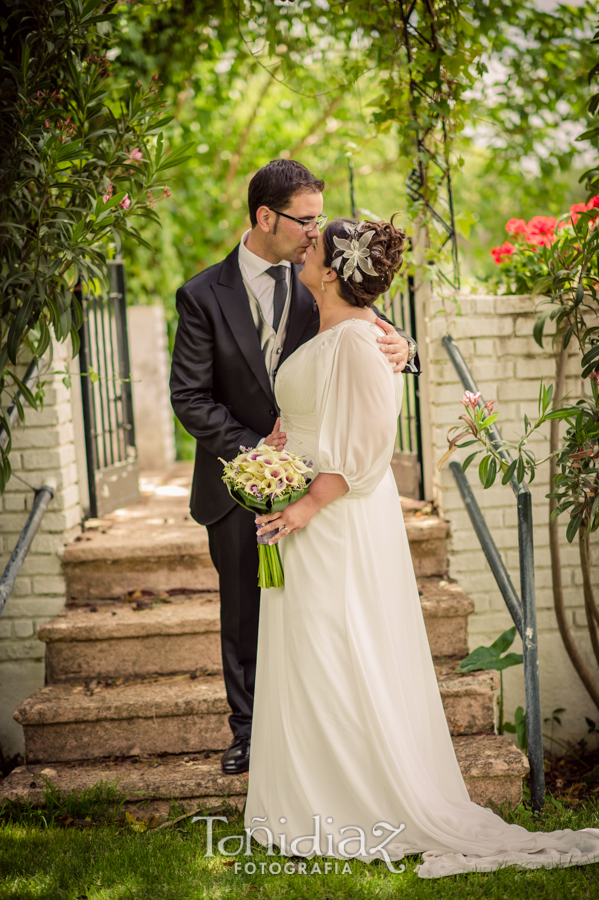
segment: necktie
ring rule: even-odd
[[[283,265],[273,266],[266,270],[266,273],[275,280],[273,311],[273,328],[276,333],[278,329],[285,303],[287,292],[287,284],[286,277],[287,267]]]

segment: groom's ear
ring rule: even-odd
[[[273,232],[274,234],[276,220],[276,216],[267,206],[260,206],[256,211],[257,225],[263,233],[268,233]]]

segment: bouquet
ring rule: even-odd
[[[229,463],[219,457],[224,466],[223,479],[233,499],[249,512],[260,514],[282,511],[289,505],[307,494],[312,472],[312,462],[284,450],[279,450],[264,444],[257,449],[239,448],[242,452]],[[278,545],[269,545],[269,541],[279,530],[275,530],[257,536],[259,555],[258,583],[261,588],[279,587],[285,584]]]

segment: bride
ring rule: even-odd
[[[260,844],[279,847],[283,855],[386,860],[387,866],[409,854],[423,853],[417,875],[427,878],[519,865],[528,868],[578,865],[599,861],[599,828],[532,833],[471,801],[457,762],[440,695],[424,623],[398,492],[390,467],[403,388],[403,375],[395,375],[378,348],[373,301],[388,288],[401,263],[406,235],[392,224],[334,219],[309,250],[300,278],[318,300],[321,325],[318,335],[295,351],[279,369],[275,389],[288,449],[313,459],[315,476],[307,495],[280,513],[259,517],[260,534],[278,529],[271,542],[279,542],[286,585],[261,592],[256,681],[245,827]]]

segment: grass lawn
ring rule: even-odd
[[[228,822],[213,822],[214,856],[206,856],[207,834],[205,822],[192,823],[189,817],[160,829],[155,819],[129,821],[122,811],[122,802],[114,788],[101,786],[85,794],[63,797],[50,791],[45,809],[7,805],[0,816],[0,900],[195,900],[201,898],[307,898],[319,900],[408,898],[519,898],[582,900],[599,898],[599,864],[561,869],[529,871],[511,867],[492,873],[463,875],[431,880],[419,879],[413,871],[421,856],[405,857],[405,872],[393,875],[382,860],[367,864],[349,860],[350,873],[342,874],[343,860],[327,860],[333,871],[324,875],[325,859],[303,860],[307,873],[276,874],[279,865],[292,862],[290,857],[268,856],[265,848],[252,840],[252,856],[226,856],[218,852],[217,844],[223,837],[243,834],[243,817],[236,809],[223,809]],[[599,795],[590,796],[573,808],[548,795],[544,811],[536,818],[525,802],[512,812],[502,811],[503,818],[532,830],[599,827]],[[248,861],[256,865],[256,872],[244,873],[243,868]],[[170,818],[185,812],[172,805]],[[316,862],[323,874],[310,873]],[[239,842],[232,841],[229,850]]]

